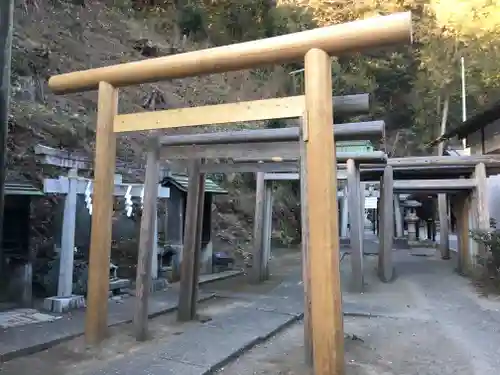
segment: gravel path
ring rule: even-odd
[[[362,311],[375,313],[376,317],[346,316],[344,320],[345,330],[348,334],[346,338],[346,375],[498,375],[500,366],[500,304],[498,300],[479,297],[468,281],[454,273],[454,261],[443,261],[433,256],[412,256],[403,250],[394,253],[398,276],[394,283],[384,284],[378,282],[375,275],[376,257],[365,257],[367,292],[361,295],[344,292],[345,305],[355,305]],[[310,371],[304,362],[303,349],[303,324],[297,324],[260,346],[255,348],[219,372],[220,375],[268,374],[311,375]],[[341,266],[344,275],[348,274],[349,261],[347,257]]]

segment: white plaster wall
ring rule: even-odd
[[[500,228],[500,175],[496,175],[488,177],[488,197],[489,203],[490,217],[492,217],[496,220],[497,224],[497,228]]]

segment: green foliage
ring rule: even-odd
[[[462,122],[460,60],[465,57],[467,93],[467,109],[469,117],[500,98],[500,66],[498,62],[500,55],[500,0],[369,0],[365,1],[347,0],[332,1],[328,0],[207,0],[203,1],[177,0],[129,0],[135,4],[163,10],[168,14],[174,9],[178,26],[182,33],[197,38],[209,39],[212,44],[223,45],[275,36],[302,30],[402,11],[412,10],[414,22],[414,45],[400,46],[333,58],[331,63],[334,95],[341,95],[367,92],[371,94],[369,115],[341,119],[347,121],[374,119],[384,119],[387,127],[385,145],[374,145],[392,151],[395,156],[418,155],[434,152],[425,148],[424,144],[438,135],[444,99],[449,97],[448,129]],[[282,93],[297,95],[303,93],[303,72],[298,72],[283,84]],[[278,204],[288,205],[286,216],[293,210],[298,197],[287,184],[279,192]],[[272,73],[268,68],[252,71],[252,80],[265,83]],[[285,67],[288,72],[301,69],[304,65],[300,61]],[[280,121],[270,121],[265,125],[270,128],[281,127]]]
[[[300,185],[298,181],[282,181],[274,183],[274,200],[273,213],[279,227],[280,238],[280,242],[286,245],[290,245],[300,243],[301,237],[301,225],[300,196]]]
[[[196,36],[205,35],[204,24],[204,16],[203,9],[197,4],[189,3],[182,7],[178,10],[178,14],[177,23],[182,34],[185,35],[192,35]]]
[[[285,128],[287,125],[285,120],[281,119],[271,119],[273,120],[268,120],[266,123],[266,128],[271,129]]]
[[[472,239],[484,247],[485,250],[484,255],[478,255],[478,263],[482,266],[477,276],[480,278],[477,280],[482,282],[484,287],[494,287],[496,292],[498,292],[500,287],[500,231],[496,230],[479,230],[477,231],[471,231],[470,234]]]
[[[281,0],[288,5],[299,4],[310,8],[318,25],[329,25],[377,15],[411,10],[414,17],[415,41],[412,47],[385,48],[378,51],[340,58],[334,61],[333,73],[334,91],[336,95],[365,91],[372,94],[371,117],[383,118],[387,125],[389,143],[399,138],[399,147],[395,147],[398,155],[427,153],[432,151],[423,147],[426,142],[438,135],[441,116],[441,108],[445,95],[450,97],[448,128],[458,125],[461,121],[460,58],[465,56],[467,89],[467,103],[469,115],[481,110],[500,97],[500,67],[497,63],[500,51],[500,0],[372,0],[366,1],[344,0],[333,2],[326,0]]]

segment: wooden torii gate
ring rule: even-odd
[[[431,194],[447,194],[454,202],[459,231],[459,250],[458,267],[461,272],[467,273],[472,272],[476,262],[476,256],[481,249],[479,245],[474,243],[470,237],[469,231],[473,229],[489,230],[488,201],[486,183],[488,173],[492,174],[500,172],[500,157],[491,155],[478,155],[453,157],[447,156],[413,157],[388,159],[388,166],[378,166],[360,165],[360,173],[363,181],[380,181],[381,216],[380,223],[379,276],[384,281],[391,281],[393,277],[392,253],[394,237],[394,194],[425,192]],[[443,259],[449,259],[449,248],[441,254]]]
[[[44,193],[65,195],[61,234],[60,260],[57,296],[47,298],[44,302],[44,308],[54,312],[62,312],[74,308],[83,307],[85,303],[83,296],[73,295],[73,274],[77,196],[87,194],[91,197],[93,192],[92,180],[78,176],[78,170],[92,170],[91,161],[84,156],[71,154],[65,151],[41,145],[37,145],[34,150],[39,163],[66,168],[70,170],[67,176],[62,176],[57,179],[44,179]],[[139,197],[143,195],[144,185],[139,183],[123,183],[121,175],[115,175],[113,197],[125,197],[128,193],[129,197]],[[159,198],[169,198],[169,189],[157,184]],[[153,271],[157,268],[157,264],[152,264],[152,276],[157,278],[157,272]],[[153,249],[153,254],[157,253]],[[115,284],[115,288],[120,286]]]
[[[58,94],[99,89],[98,114],[97,118],[94,205],[90,258],[88,307],[86,315],[86,341],[93,344],[103,341],[107,331],[107,286],[104,281],[109,265],[113,180],[113,167],[116,156],[116,133],[134,131],[261,120],[273,118],[304,117],[303,136],[306,151],[309,240],[309,266],[312,270],[310,283],[315,375],[340,375],[344,373],[344,341],[338,259],[338,231],[337,216],[331,214],[336,206],[335,146],[331,131],[333,121],[332,98],[331,55],[381,46],[411,42],[411,13],[393,15],[322,28],[261,40],[84,71],[69,73],[51,77],[49,87]],[[185,110],[171,110],[121,115],[117,114],[118,88],[161,80],[247,69],[266,64],[280,64],[302,59],[305,63],[305,98],[297,100],[293,106],[280,106],[282,100],[227,104],[189,109],[190,117],[185,116]],[[199,162],[192,162],[193,185],[200,178]],[[195,211],[199,189],[193,192],[193,202],[188,198],[188,211]],[[151,152],[151,171],[157,164]],[[151,188],[150,195],[154,197],[155,189]]]

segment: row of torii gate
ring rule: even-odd
[[[285,118],[301,118],[301,126],[293,128],[158,137],[153,133],[148,149],[136,287],[136,308],[134,318],[137,339],[146,339],[151,255],[160,159],[188,160],[189,178],[178,316],[180,320],[196,319],[196,308],[204,174],[211,172],[258,172],[257,199],[252,277],[256,282],[265,278],[267,264],[265,250],[269,235],[264,235],[265,222],[269,217],[270,191],[266,189],[264,172],[300,172],[302,218],[305,300],[305,343],[307,358],[313,360],[315,375],[344,375],[344,338],[339,266],[339,235],[336,188],[338,171],[345,171],[349,187],[353,283],[362,282],[363,266],[360,181],[380,181],[381,207],[379,273],[384,282],[392,279],[394,266],[391,259],[393,236],[393,195],[398,192],[422,191],[448,194],[456,203],[460,242],[459,259],[463,266],[473,263],[474,250],[469,246],[468,229],[488,227],[486,180],[488,172],[500,166],[499,159],[483,156],[388,159],[382,152],[362,153],[335,153],[335,140],[369,139],[372,134],[383,135],[383,123],[333,124],[333,106],[336,112],[340,110],[332,95],[332,73],[330,56],[393,44],[409,43],[412,39],[411,13],[401,13],[256,41],[113,66],[59,75],[50,79],[49,86],[56,94],[99,90],[96,138],[95,177],[86,322],[86,340],[93,345],[105,339],[107,330],[108,282],[113,184],[117,133]],[[305,95],[292,97],[141,113],[117,114],[118,88],[155,81],[254,68],[264,64],[280,64],[303,59],[305,67]],[[230,163],[215,163],[214,159],[232,160]]]

